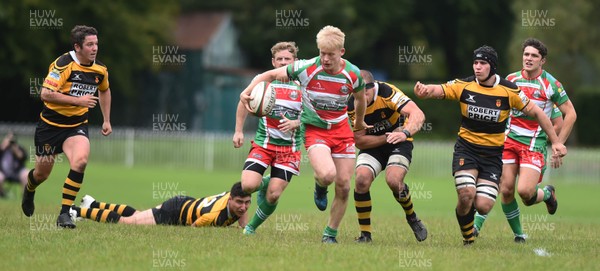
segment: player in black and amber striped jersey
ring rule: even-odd
[[[354,131],[356,147],[360,149],[356,164],[354,198],[361,234],[355,241],[362,243],[371,242],[371,224],[370,215],[372,208],[370,188],[376,177],[385,169],[385,181],[390,189],[395,200],[402,206],[408,223],[419,242],[427,239],[427,229],[415,213],[408,185],[404,181],[412,160],[413,140],[412,136],[419,131],[424,121],[425,117],[420,108],[407,96],[400,90],[391,84],[375,81],[371,72],[364,70],[359,71],[365,83],[366,106],[365,122],[372,127],[367,129]],[[351,120],[354,121],[354,100],[352,96],[348,102],[348,114]]]
[[[462,115],[462,122],[454,149],[452,169],[458,196],[456,215],[463,237],[463,243],[467,245],[474,242],[474,220],[475,210],[484,215],[490,212],[495,202],[498,191],[499,180],[502,173],[502,154],[505,136],[504,131],[510,110],[518,110],[536,119],[551,141],[553,152],[557,155],[565,156],[567,149],[558,139],[551,122],[544,112],[527,98],[516,85],[504,79],[496,74],[497,54],[493,48],[488,46],[482,46],[474,51],[473,58],[473,64],[474,76],[461,80],[457,79],[441,85],[427,85],[417,82],[414,88],[415,95],[423,99],[432,98],[454,100],[459,101]]]
[[[22,210],[26,216],[31,216],[34,212],[34,197],[36,187],[47,179],[51,172],[57,155],[64,152],[69,162],[70,170],[63,186],[61,211],[57,220],[57,226],[74,229],[75,225],[69,217],[69,209],[76,197],[83,181],[84,171],[87,164],[90,148],[87,125],[89,108],[94,108],[99,102],[103,116],[102,133],[105,137],[113,131],[110,122],[111,95],[109,87],[107,67],[96,59],[98,48],[98,34],[96,28],[85,26],[75,26],[71,32],[71,40],[74,50],[60,56],[50,65],[48,74],[44,81],[41,93],[41,98],[45,103],[35,132],[34,141],[36,148],[36,161],[34,169],[28,173],[28,183],[24,191],[22,202]],[[98,97],[93,95],[98,91]]]
[[[245,226],[248,220],[247,213],[251,200],[251,195],[243,191],[241,186],[241,182],[236,182],[232,187],[230,191],[215,195],[196,199],[192,197],[184,196],[176,196],[167,200],[160,205],[154,208],[142,211],[138,211],[130,206],[98,202],[88,196],[85,196],[80,207],[72,207],[73,212],[73,216],[81,217],[97,221],[98,222],[128,224],[147,225],[172,225],[202,227],[203,226],[215,226],[222,227],[231,225],[237,221],[241,227]]]

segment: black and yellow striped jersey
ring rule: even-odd
[[[481,86],[476,80],[474,75],[465,79],[456,79],[441,85],[446,99],[459,101],[462,115],[462,122],[458,135],[465,141],[476,146],[489,147],[488,149],[492,151],[502,149],[504,144],[505,136],[506,123],[512,108],[522,111],[529,102],[529,99],[519,90],[518,86],[511,82],[498,76],[494,85],[490,87]]]
[[[94,95],[97,90],[102,91],[106,91],[109,87],[107,67],[97,60],[90,65],[84,65],[80,63],[73,50],[57,58],[49,67],[49,72],[43,83],[43,87],[63,94],[77,97],[89,94]],[[88,121],[88,108],[74,105],[57,104],[48,102],[44,102],[44,106],[40,116],[43,121],[51,125],[59,127],[74,127],[79,125]]]
[[[368,125],[372,125],[372,128],[367,129],[367,135],[382,135],[404,125],[409,118],[406,118],[400,113],[402,109],[411,99],[400,90],[391,84],[383,82],[375,82],[374,92],[374,100],[369,104],[367,106],[365,113],[365,121]],[[355,118],[354,98],[353,96],[349,98],[348,107],[348,114],[353,124]],[[408,141],[412,141],[412,137],[407,139]]]
[[[198,227],[205,226],[228,226],[240,219],[234,214],[229,212],[228,207],[228,201],[230,198],[230,192],[223,192],[223,193],[198,199],[186,201],[181,209],[180,216],[179,218],[182,225],[190,226],[193,225]]]

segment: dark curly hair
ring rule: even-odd
[[[241,184],[241,182],[237,182],[235,183],[234,183],[230,190],[230,196],[233,197],[244,197],[251,196],[250,194],[243,191]]]
[[[529,38],[525,40],[522,45],[522,50],[523,52],[525,48],[529,46],[533,47],[538,50],[538,51],[543,59],[544,58],[547,56],[548,52],[548,50],[546,46],[540,40],[533,38]]]
[[[81,47],[83,46],[83,41],[85,40],[86,36],[93,35],[98,35],[98,34],[97,30],[93,27],[91,27],[83,25],[76,25],[71,31],[71,42],[74,47],[75,43]]]

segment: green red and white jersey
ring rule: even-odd
[[[561,83],[550,74],[543,69],[541,74],[535,78],[526,78],[522,71],[515,72],[507,76],[507,80],[514,82],[529,99],[542,109],[545,114],[550,118],[556,117],[557,112],[552,112],[558,109],[555,106],[559,106],[569,100],[566,92]],[[529,150],[538,151],[546,147],[547,143],[547,136],[535,118],[526,115],[520,111],[513,110],[507,128],[507,136],[519,142],[529,146]]]
[[[301,118],[302,123],[326,129],[330,129],[332,125],[347,121],[347,103],[351,94],[364,90],[364,82],[357,67],[345,59],[342,59],[343,63],[341,70],[335,74],[330,74],[326,72],[321,64],[321,57],[316,57],[309,60],[298,60],[287,66],[287,73],[291,80],[299,80],[302,90],[303,110]]]
[[[302,143],[302,133],[300,128],[285,132],[281,131],[278,127],[281,123],[283,116],[291,120],[297,120],[300,116],[302,108],[302,97],[300,87],[297,82],[292,81],[288,82],[274,81],[270,83],[274,88],[276,92],[276,102],[270,114],[259,118],[259,123],[254,142],[261,147],[274,150],[279,146],[290,146],[296,152]]]

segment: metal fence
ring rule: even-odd
[[[137,165],[177,168],[191,168],[207,171],[237,171],[241,169],[247,155],[253,135],[248,133],[245,138],[245,145],[239,149],[234,148],[232,144],[232,133],[167,132],[120,127],[114,127],[113,133],[107,137],[102,136],[99,127],[90,127],[91,154],[88,161],[123,165],[132,169]],[[564,165],[559,169],[552,169],[548,167],[545,178],[550,178],[554,181],[579,182],[600,182],[600,148],[586,148],[570,147]],[[420,141],[417,137],[413,154],[413,161],[411,165],[411,174],[422,174],[434,177],[450,177],[453,142],[449,141]],[[4,124],[0,123],[0,136],[4,136],[9,131],[13,131],[18,137],[18,142],[28,150],[29,160],[33,164],[35,152],[33,141],[35,125],[26,125]],[[303,152],[301,166],[302,170],[309,170],[310,166],[305,152]]]

